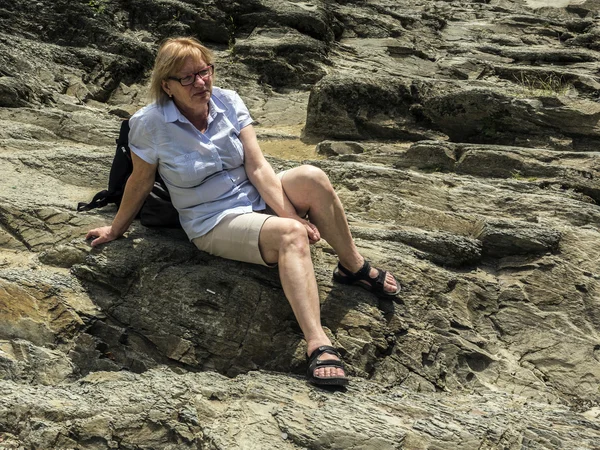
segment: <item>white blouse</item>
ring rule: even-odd
[[[167,185],[173,203],[179,213],[182,226],[190,240],[206,234],[226,215],[239,214],[265,209],[265,203],[247,177],[244,166],[244,148],[238,137],[241,129],[253,122],[248,110],[236,92],[214,87],[209,102],[209,113],[207,129],[203,134],[184,117],[172,100],[163,105],[151,104],[136,112],[130,119],[129,145],[132,151],[143,160],[151,164],[158,164],[159,173]]]

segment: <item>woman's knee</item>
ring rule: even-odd
[[[333,192],[333,188],[329,179],[328,175],[321,169],[317,167],[310,165],[303,165],[298,168],[301,169],[301,175],[304,181],[308,184],[314,187],[315,186],[321,187],[322,189]]]
[[[298,221],[293,219],[282,219],[281,230],[281,245],[282,249],[291,248],[295,248],[301,250],[309,249],[309,243],[307,231],[304,225]]]
[[[305,227],[299,222],[295,220],[273,216],[265,222],[259,236],[259,248],[262,256],[265,262],[270,263],[277,262],[281,253],[291,250],[302,253],[306,252],[310,253],[308,236]]]

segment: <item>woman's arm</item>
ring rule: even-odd
[[[86,239],[95,238],[91,243],[92,247],[111,241],[116,239],[125,233],[135,218],[143,203],[153,187],[157,168],[157,164],[150,164],[144,161],[132,152],[131,153],[133,165],[133,170],[127,182],[119,209],[111,225],[90,230],[86,235]]]
[[[297,220],[304,224],[307,230],[309,239],[312,243],[317,242],[320,238],[319,232],[315,225],[298,216],[297,211],[286,195],[279,178],[275,173],[272,167],[264,157],[259,145],[254,129],[252,125],[248,125],[241,130],[239,136],[244,148],[244,164],[249,180],[258,191],[261,196],[269,206],[279,217],[290,218]]]

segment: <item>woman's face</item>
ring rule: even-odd
[[[212,90],[212,74],[207,76],[202,76],[197,73],[207,70],[211,67],[203,61],[189,57],[183,66],[180,71],[167,80],[163,80],[162,85],[166,93],[173,98],[176,104],[183,112],[196,110],[199,108],[204,109],[210,98]],[[195,77],[191,84],[184,86],[176,79],[182,79],[189,76]]]

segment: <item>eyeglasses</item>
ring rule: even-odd
[[[180,78],[172,77],[168,77],[168,79],[179,81],[182,86],[188,86],[194,83],[198,76],[203,80],[205,80],[212,76],[214,72],[214,66],[211,64],[204,69],[200,71],[190,75]]]

